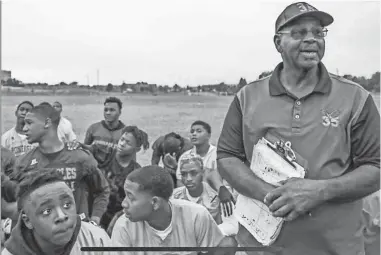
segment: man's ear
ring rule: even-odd
[[[141,147],[137,147],[136,150],[136,152],[139,152],[141,149]]]
[[[51,126],[52,124],[52,122],[50,118],[46,118],[45,121],[44,129],[45,128],[47,128]]]
[[[152,198],[152,202],[153,210],[156,211],[159,209],[161,203],[161,199],[159,197],[155,196]]]
[[[275,47],[280,54],[281,52],[282,54],[283,50],[281,46],[281,36],[279,34],[275,34],[273,40]]]
[[[32,224],[31,224],[30,220],[24,211],[23,210],[19,213],[21,213],[21,219],[22,219],[24,223],[27,228],[32,230],[33,228]]]

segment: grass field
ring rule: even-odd
[[[181,94],[174,95],[172,94],[156,96],[148,95],[126,95],[118,94],[117,96],[122,100],[123,104],[121,119],[126,125],[136,125],[148,133],[151,144],[161,135],[174,131],[184,136],[188,136],[190,125],[194,120],[203,120],[209,123],[212,128],[212,137],[211,142],[215,145],[221,130],[224,118],[233,97],[229,96],[200,95],[188,96]],[[103,101],[107,96],[32,96],[1,96],[1,127],[2,133],[14,126],[15,122],[15,118],[14,113],[16,105],[23,100],[29,100],[36,104],[46,101],[52,103],[59,100],[63,105],[63,116],[67,117],[72,123],[79,140],[83,141],[87,128],[93,123],[103,119]],[[140,152],[137,157],[138,161],[141,165],[146,165],[150,163],[152,152],[151,148],[145,152]],[[380,105],[380,95],[373,96],[379,108]]]

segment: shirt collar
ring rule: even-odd
[[[271,96],[278,96],[284,94],[288,94],[287,90],[285,88],[280,81],[280,72],[283,68],[283,62],[278,64],[274,70],[274,71],[270,78],[269,83],[269,91]],[[323,63],[320,62],[318,65],[320,78],[318,83],[315,87],[312,93],[316,92],[325,94],[330,92],[332,84],[332,82],[328,72]]]

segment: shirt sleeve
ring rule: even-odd
[[[77,138],[73,130],[71,122],[68,120],[67,119],[68,131],[68,139],[69,141],[73,141],[77,139]]]
[[[89,157],[84,163],[84,167],[87,174],[85,178],[87,184],[89,188],[90,194],[92,194],[94,199],[93,202],[92,216],[102,217],[106,210],[109,201],[110,189],[108,182],[106,178],[102,172],[97,166],[93,160]]]
[[[217,150],[217,160],[224,158],[235,157],[241,160],[241,161],[245,161],[246,157],[244,148],[242,132],[242,117],[243,117],[239,100],[237,96],[235,96],[233,101],[230,106],[226,115],[221,133],[218,141]]]
[[[372,165],[380,169],[380,115],[376,105],[371,95],[369,95],[356,122],[352,127],[351,133],[352,133],[351,137],[352,156],[354,164],[354,169],[362,165]]]
[[[86,132],[85,138],[84,140],[84,144],[89,145],[91,145],[93,141],[92,130],[92,126],[90,126]]]
[[[224,237],[217,224],[210,213],[208,212],[206,208],[202,207],[199,209],[201,209],[196,218],[195,223],[195,227],[196,239],[198,247],[217,247],[220,243]]]
[[[5,140],[6,138],[4,133],[1,137],[1,146],[5,147],[6,149],[6,144]]]

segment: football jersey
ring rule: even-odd
[[[23,155],[32,149],[38,146],[38,144],[37,143],[31,144],[29,144],[26,138],[26,135],[21,134],[17,133],[15,127],[14,127],[4,133],[1,138],[1,145],[9,150],[13,152],[16,157]]]
[[[89,127],[86,133],[84,144],[88,145],[92,145],[93,149],[92,151],[94,156],[98,163],[99,169],[103,170],[107,168],[115,156],[117,146],[118,142],[122,135],[123,128],[126,126],[120,121],[118,126],[114,129],[109,129],[104,120],[93,124]]]
[[[106,210],[109,198],[110,191],[108,183],[102,172],[97,168],[97,164],[94,158],[86,151],[80,149],[74,150],[68,150],[66,146],[61,151],[49,154],[45,154],[40,151],[39,147],[35,148],[24,155],[17,159],[12,177],[14,179],[16,179],[20,173],[43,168],[48,168],[55,169],[61,173],[62,173],[64,180],[73,192],[77,208],[77,213],[86,216],[86,217],[95,216],[101,217]],[[93,198],[94,200],[89,209],[88,198]]]

